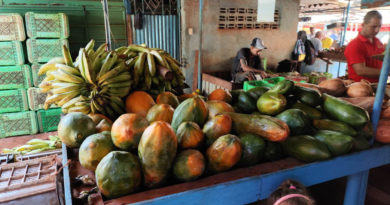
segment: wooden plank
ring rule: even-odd
[[[137,204],[226,204],[242,204],[251,203],[261,199],[266,199],[285,179],[294,179],[302,182],[305,186],[309,186],[328,181],[345,176],[355,174],[359,172],[390,163],[390,145],[386,145],[368,150],[339,157],[322,162],[318,162],[307,164],[293,168],[267,174],[244,178],[219,184],[169,195],[149,200],[136,203]]]
[[[199,52],[197,49],[195,52],[194,70],[193,75],[193,87],[192,85],[193,90],[196,90],[198,87],[198,66]]]
[[[128,45],[134,44],[133,43],[133,32],[132,27],[133,29],[131,15],[126,14],[126,27],[127,35]]]
[[[227,89],[232,90],[232,83],[228,81],[222,79],[211,75],[206,73],[202,73],[202,79],[203,81],[207,81],[213,84],[218,85]]]

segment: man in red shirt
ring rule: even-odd
[[[349,78],[355,81],[360,81],[362,78],[371,82],[378,82],[382,65],[382,61],[372,58],[372,56],[383,53],[385,49],[383,44],[381,43],[379,39],[375,37],[379,32],[382,25],[382,16],[378,11],[374,10],[369,12],[365,15],[363,24],[362,25],[362,29],[356,38],[351,41],[347,46],[344,53],[346,57],[348,65],[348,74]]]

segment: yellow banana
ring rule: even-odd
[[[93,103],[95,108],[96,108],[97,111],[104,114],[105,112],[104,108],[96,101],[92,101],[91,103]]]
[[[39,76],[45,74],[49,71],[52,71],[57,70],[56,64],[54,63],[47,63],[43,65],[42,65],[38,71],[38,74]]]
[[[69,113],[74,112],[80,112],[85,114],[89,114],[91,110],[90,111],[90,106],[82,105],[84,106],[77,106],[69,108],[68,111]]]
[[[109,71],[116,62],[118,57],[116,53],[113,51],[111,51],[104,60],[100,70],[98,74],[98,78],[105,74],[105,73]]]
[[[102,65],[104,60],[107,57],[108,53],[106,52],[104,52],[98,55],[96,55],[96,56],[93,60],[92,64],[95,74],[100,72],[101,68]]]
[[[59,69],[56,71],[51,72],[55,77],[57,79],[61,81],[73,83],[78,83],[80,84],[85,82],[82,78],[69,73],[70,72],[65,71],[61,69]]]
[[[83,96],[79,96],[74,98],[73,98],[62,105],[62,108],[65,109],[72,107],[75,103],[80,102],[85,100],[81,97]]]
[[[90,84],[95,84],[95,74],[93,68],[92,68],[90,59],[89,59],[87,54],[85,50],[83,48],[81,54],[82,54],[81,58],[80,65],[84,71],[85,72],[85,76],[87,80]]]
[[[135,80],[138,82],[139,79],[142,75],[144,71],[145,62],[146,58],[146,53],[144,52],[140,53],[139,54],[138,59],[136,61],[134,66]]]
[[[157,52],[158,51],[153,50],[149,52],[151,53],[151,54],[156,57],[158,63],[163,66],[169,69],[169,66],[165,59]]]
[[[65,45],[63,45],[62,48],[62,53],[65,60],[65,64],[68,66],[74,67],[73,61],[69,50],[67,46]]]
[[[123,47],[120,47],[116,49],[115,48],[115,52],[119,55],[123,55],[127,50],[131,50],[127,47],[125,46],[121,46]]]
[[[73,85],[61,87],[59,88],[55,88],[50,90],[50,93],[55,94],[59,94],[73,91],[77,91],[78,93],[79,94],[80,94],[79,89],[80,91],[80,86],[77,84],[73,84]]]
[[[147,59],[148,65],[150,76],[154,76],[156,72],[156,67],[153,55],[149,52],[147,54]]]
[[[147,52],[151,51],[147,48],[139,45],[131,44],[133,45],[129,45],[128,47],[130,50],[131,51],[143,53],[141,52]]]
[[[70,73],[71,74],[79,76],[81,76],[81,75],[78,69],[73,67],[62,64],[57,64],[54,66],[58,69],[62,69]]]
[[[39,84],[39,88],[41,88],[41,92],[47,92],[53,88],[52,85],[52,84],[53,83],[44,81]]]
[[[84,73],[86,73],[84,69],[85,69],[85,66],[81,66],[82,62],[82,54],[84,49],[82,47],[79,51],[78,57],[76,58],[75,65],[79,70],[81,75],[85,80],[86,78],[86,74]]]
[[[93,50],[93,49],[95,45],[95,40],[93,39],[91,39],[85,47],[85,51],[88,52],[88,51]]]
[[[66,64],[66,62],[64,58],[62,57],[55,57],[53,58],[46,63],[48,64]]]
[[[99,85],[101,83],[102,83],[108,79],[112,78],[116,76],[124,71],[128,69],[128,68],[125,62],[122,62],[120,63],[111,70],[106,73],[98,78]]]

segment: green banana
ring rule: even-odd
[[[125,81],[129,81],[131,80],[131,76],[130,73],[124,72],[119,75],[112,78],[108,79],[101,84],[99,85],[103,86],[113,83],[123,82]]]
[[[83,48],[82,50],[82,54],[81,58],[80,65],[84,71],[85,72],[85,76],[87,80],[89,83],[94,85],[95,83],[95,74],[91,64],[91,62],[85,50]]]
[[[67,46],[65,45],[63,45],[62,48],[62,52],[65,62],[66,65],[69,66],[74,67],[73,61],[69,50]]]
[[[113,51],[111,51],[107,56],[103,62],[103,63],[100,70],[98,74],[98,78],[99,78],[103,75],[109,71],[116,62],[118,57],[117,54]]]
[[[149,52],[147,54],[147,59],[148,65],[150,76],[154,76],[156,72],[156,67],[153,55]]]
[[[120,73],[128,69],[128,68],[125,62],[122,62],[120,63],[115,67],[114,68],[103,75],[99,77],[98,76],[98,80],[99,84],[100,84],[107,80],[108,79],[112,78],[116,76]]]

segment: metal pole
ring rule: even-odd
[[[345,39],[346,34],[348,25],[349,12],[350,8],[350,0],[348,2],[348,4],[346,14],[346,16],[344,26],[344,30],[341,42],[340,41],[340,46],[343,46]]]
[[[110,28],[109,15],[108,5],[107,0],[101,0],[103,9],[104,16],[105,34],[107,46],[107,48],[110,52],[112,49],[111,32]]]
[[[198,51],[199,49],[198,56],[198,89],[201,90],[202,90],[202,22],[203,4],[203,0],[199,0],[199,46]]]

